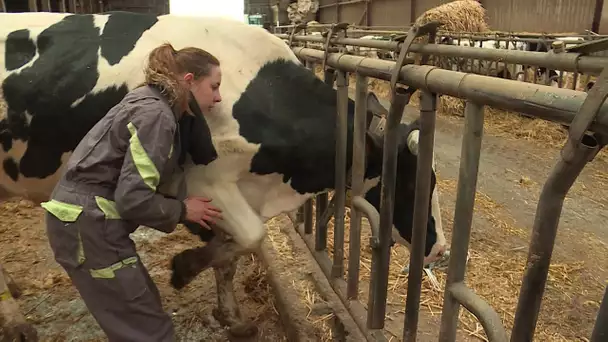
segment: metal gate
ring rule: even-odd
[[[489,50],[456,46],[410,45],[414,37],[434,33],[432,28],[413,27],[403,41],[383,42],[348,38],[338,33],[347,28],[346,24],[331,24],[323,37],[295,35],[306,26],[298,25],[288,34],[275,34],[287,41],[297,56],[311,69],[316,62],[323,65],[325,83],[337,86],[336,169],[335,193],[329,206],[327,193],[315,198],[317,216],[314,225],[312,216],[313,204],[311,199],[300,209],[296,228],[360,329],[369,341],[386,340],[382,333],[386,303],[392,215],[394,194],[396,147],[396,129],[409,98],[406,93],[416,88],[422,92],[420,115],[421,124],[416,185],[414,224],[403,335],[403,341],[416,341],[424,252],[428,191],[433,153],[437,95],[443,94],[466,99],[465,118],[454,222],[439,341],[455,341],[459,312],[461,304],[480,321],[490,341],[508,341],[507,333],[496,311],[464,284],[465,268],[470,236],[484,123],[484,105],[518,112],[543,119],[570,125],[568,140],[557,163],[545,183],[539,200],[511,338],[512,342],[532,341],[546,281],[562,206],[566,194],[584,167],[608,142],[608,104],[603,103],[608,95],[608,57],[588,56],[606,42],[599,41],[573,53],[550,54],[534,52]],[[430,56],[455,56],[538,66],[599,75],[596,85],[587,93],[532,84],[521,87],[521,82],[447,70],[428,65],[403,65],[409,52],[422,54],[422,64]],[[364,199],[361,192],[363,180],[366,102],[368,77],[391,81],[391,108],[386,120],[383,163],[381,204],[379,212]],[[344,281],[344,216],[346,169],[348,73],[356,74],[355,121],[353,137],[352,192],[350,239],[350,257],[348,261],[348,279]],[[358,300],[360,232],[361,216],[366,216],[372,228],[372,278],[367,312]],[[401,51],[396,62],[330,52],[345,44]],[[607,287],[591,338],[592,342],[605,341],[608,337],[608,291]],[[335,218],[333,262],[327,255],[327,224],[333,214]],[[296,42],[324,43],[324,51],[295,46]],[[408,88],[396,87],[397,81]]]

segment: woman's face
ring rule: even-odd
[[[203,114],[207,113],[214,107],[216,103],[221,102],[221,96],[219,90],[221,82],[221,71],[219,66],[212,66],[209,75],[205,77],[202,77],[197,80],[193,79],[193,74],[187,72],[184,76],[184,80],[189,84],[190,90],[195,98]]]

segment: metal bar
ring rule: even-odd
[[[421,95],[420,108],[420,118],[419,151],[417,158],[416,183],[415,187],[414,210],[409,271],[403,335],[403,342],[416,342],[419,313],[419,304],[420,300],[426,235],[430,202],[431,175],[432,169],[437,95],[424,90]]]
[[[66,13],[67,11],[67,5],[66,1],[68,0],[59,0],[59,12],[62,13]]]
[[[313,255],[317,263],[327,278],[329,283],[349,312],[359,328],[364,334],[368,342],[387,342],[382,330],[378,329],[366,329],[365,320],[368,310],[357,300],[348,300],[345,295],[347,286],[345,281],[340,278],[332,278],[331,276],[332,262],[324,251],[316,251],[312,237],[304,234],[301,228],[295,227],[295,229],[302,238]]]
[[[7,12],[5,1],[6,0],[0,0],[0,12]]]
[[[313,199],[309,199],[305,202],[302,214],[303,216],[305,231],[306,234],[312,234],[313,230]],[[315,63],[314,63],[310,61],[306,61],[306,67],[310,70],[314,72]]]
[[[449,263],[446,282],[446,289],[455,284],[464,281],[467,255],[469,246],[477,183],[483,133],[484,117],[483,106],[467,100],[465,108],[465,123],[461,147],[460,166],[452,238]],[[439,339],[440,342],[452,342],[456,340],[460,304],[450,292],[445,291]]]
[[[405,106],[409,100],[409,93],[404,88],[397,88],[392,99],[386,124],[383,151],[383,158],[381,182],[379,248],[372,250],[371,281],[369,286],[368,313],[367,324],[369,329],[378,329],[383,328],[386,309],[386,305],[390,256],[390,245],[392,234],[393,209],[397,163],[397,144],[399,132],[399,126]]]
[[[28,0],[28,8],[29,12],[38,12],[37,1],[35,0]]]
[[[41,10],[44,12],[51,12],[51,7],[50,0],[41,0]]]
[[[593,74],[595,75],[600,73],[604,65],[608,64],[608,57],[588,56],[584,56],[574,53],[549,54],[544,52],[511,50],[501,49],[489,49],[441,44],[412,44],[409,51],[415,53],[452,57],[457,57],[495,61],[499,60],[503,62],[526,65],[534,65],[547,68],[574,72],[574,71]],[[340,45],[348,45],[388,50],[398,51],[400,42],[374,40],[351,38],[332,38],[330,43]],[[296,41],[323,42],[325,38],[311,35],[305,36],[297,35],[292,38]],[[289,35],[283,34],[276,34],[279,38],[287,39]]]
[[[608,341],[608,285],[605,290],[604,294],[597,316],[594,326],[594,329],[590,338],[590,342],[599,342]]]
[[[345,225],[344,218],[345,214],[346,180],[347,147],[348,121],[348,74],[344,71],[338,69],[336,82],[337,90],[337,115],[335,131],[336,136],[335,173],[335,189],[334,196],[336,200],[334,210],[334,237],[333,260],[332,276],[338,278],[342,278],[344,274],[344,229]]]
[[[350,0],[352,1],[337,2],[324,5],[321,5],[317,8],[321,9],[325,8],[338,7],[342,5],[357,4],[357,3],[368,2],[367,0]]]
[[[361,196],[356,196],[352,198],[352,203],[355,209],[365,216],[369,223],[372,233],[370,244],[373,249],[378,245],[379,241],[379,233],[380,219],[380,215],[377,209]]]
[[[445,286],[449,293],[455,298],[470,312],[480,321],[490,341],[495,342],[507,342],[508,339],[506,331],[502,324],[500,317],[492,307],[463,283],[459,282],[451,285],[450,287]]]
[[[316,217],[317,221],[315,230],[316,248],[315,246],[316,251],[321,251],[327,249],[327,225],[320,224],[323,214],[326,210],[328,205],[328,193],[324,193],[316,196]],[[335,70],[327,68],[324,72],[324,82],[329,85],[333,87]]]
[[[585,135],[581,144],[577,145],[574,153],[570,154],[570,160],[565,160],[563,150],[560,157],[549,176],[542,190],[537,208],[526,266],[519,297],[511,338],[511,342],[532,341],[547,277],[560,217],[565,197],[576,179],[592,156],[598,151],[598,142],[592,135]]]
[[[363,195],[363,180],[365,172],[365,161],[367,110],[367,97],[368,81],[367,77],[356,74],[355,105],[355,119],[353,133],[353,141],[351,175],[351,194],[353,198],[351,202],[351,209],[348,268],[347,293],[347,298],[352,299],[358,299],[359,280],[361,239],[361,213],[354,202],[354,198]]]
[[[400,81],[422,90],[428,90],[432,92],[470,100],[497,108],[523,113],[557,123],[569,124],[588,95],[584,92],[570,90],[529,83],[446,70],[437,67],[425,65],[406,65],[400,71]],[[342,54],[330,54],[327,61],[329,66],[342,68],[347,71],[356,71],[367,76],[390,81],[391,69],[395,62]],[[599,114],[591,125],[589,130],[608,135],[608,102],[601,107]],[[323,56],[323,52],[297,47],[292,49],[298,57],[319,61]]]

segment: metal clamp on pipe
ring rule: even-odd
[[[328,56],[330,44],[330,40],[335,37],[337,37],[337,33],[340,31],[344,31],[344,37],[346,38],[349,25],[348,23],[340,23],[336,24],[332,24],[329,30],[322,33],[322,37],[326,38],[324,45],[324,58],[322,64],[322,70],[326,69],[327,56]]]
[[[288,46],[291,48],[293,45],[293,37],[294,37],[296,33],[298,33],[304,29],[306,29],[307,25],[305,24],[299,24],[294,26],[290,34],[288,42]]]
[[[404,64],[406,56],[415,38],[428,34],[430,38],[432,34],[433,42],[437,31],[439,27],[444,25],[436,21],[427,23],[421,26],[415,25],[410,29],[401,46],[400,52],[394,68],[392,74],[390,82],[390,87],[393,98],[395,94],[395,88],[399,77],[400,71]],[[399,38],[395,38],[395,40],[400,40]],[[392,103],[392,97],[391,100]]]
[[[604,102],[608,96],[608,66],[606,66],[601,73],[596,82],[596,86],[589,90],[587,97],[581,106],[578,113],[574,118],[570,125],[569,132],[570,137],[562,150],[562,157],[566,162],[570,162],[574,157],[574,153],[578,150],[584,136],[597,116]],[[599,150],[592,154],[589,161],[593,159]]]

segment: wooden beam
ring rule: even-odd
[[[37,1],[35,0],[28,0],[28,8],[30,12],[38,12],[37,3]]]

